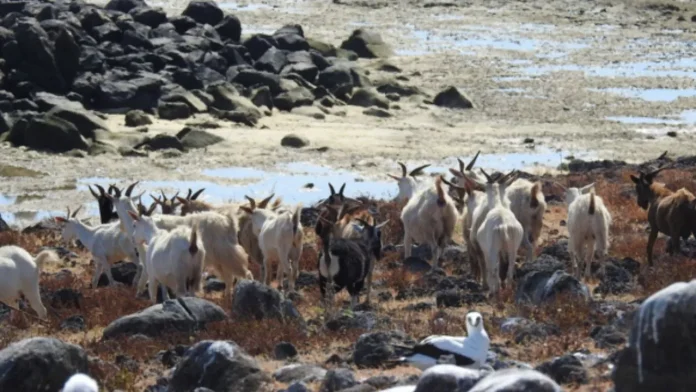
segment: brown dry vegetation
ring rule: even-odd
[[[49,320],[43,324],[30,317],[15,313],[0,323],[0,349],[19,339],[34,336],[51,336],[82,345],[93,358],[91,371],[107,390],[141,391],[168,373],[157,357],[158,352],[205,339],[222,339],[234,341],[260,360],[263,368],[271,371],[283,364],[270,360],[274,345],[281,341],[291,342],[298,348],[301,361],[323,364],[332,353],[346,357],[362,330],[331,332],[321,327],[328,314],[321,307],[318,287],[305,288],[297,307],[309,323],[309,334],[304,334],[296,325],[270,321],[243,322],[232,320],[210,324],[196,335],[170,334],[157,339],[122,338],[105,341],[101,339],[101,332],[112,321],[124,315],[139,311],[150,305],[149,301],[135,298],[132,288],[123,286],[92,289],[89,283],[92,271],[87,252],[77,248],[69,248],[80,256],[77,261],[67,261],[61,266],[48,266],[42,274],[41,281],[45,304],[49,309]],[[498,299],[475,309],[484,314],[487,329],[494,343],[507,351],[513,359],[537,364],[555,356],[582,349],[600,353],[589,336],[592,326],[608,322],[591,305],[573,298],[562,298],[543,306],[518,305],[514,303],[513,288],[506,288]],[[579,186],[595,181],[598,196],[603,197],[613,216],[611,256],[619,258],[629,257],[644,261],[647,235],[645,212],[636,205],[628,169],[604,176],[570,175],[552,179],[567,186]],[[416,298],[405,300],[374,301],[373,305],[378,313],[390,317],[392,329],[400,329],[417,339],[432,334],[465,335],[464,318],[469,308],[434,309],[420,312],[404,310],[406,306],[424,301],[431,302],[433,298]],[[628,295],[605,297],[626,302],[647,296],[675,281],[681,281],[696,276],[696,261],[682,256],[671,257],[664,255],[664,241],[660,240],[656,246],[657,261],[654,268],[643,271],[635,290]],[[513,337],[501,331],[499,320],[516,315],[542,323],[554,324],[561,328],[562,334],[540,341],[515,343]],[[380,291],[387,291],[394,295],[400,290],[421,285],[423,276],[392,267],[400,258],[399,252],[387,252],[376,268],[374,280],[381,283]],[[0,233],[0,245],[16,244],[35,254],[43,246],[61,246],[58,235],[50,231],[41,231],[30,234]],[[566,209],[563,203],[551,203],[545,217],[542,247],[568,235],[559,221],[565,219]],[[403,228],[399,218],[401,205],[379,202],[380,220],[389,219],[390,223],[385,228],[385,243],[397,244],[402,242]],[[79,308],[53,308],[47,294],[66,287],[75,289],[83,295]],[[672,189],[684,186],[694,191],[693,172],[680,170],[667,170],[658,179]],[[301,262],[302,270],[315,271],[317,254],[313,228],[306,228],[306,243]],[[570,386],[568,390],[605,391],[612,385],[602,373],[607,372],[604,368],[591,370],[591,382],[583,386]],[[86,332],[77,333],[60,330],[61,321],[77,313],[85,318]],[[379,374],[418,374],[413,368],[398,367],[378,370],[358,370],[360,376]],[[230,309],[230,297],[216,293],[203,296],[226,309]],[[117,358],[125,355],[138,363],[137,370],[116,362]],[[59,278],[53,272],[65,268],[75,273]],[[444,268],[448,274],[461,267],[445,261]],[[347,304],[347,295],[342,293],[337,296],[337,304]],[[548,186],[544,191],[562,196]],[[275,383],[273,388],[283,388],[281,384]]]

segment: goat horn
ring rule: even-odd
[[[430,166],[430,164],[425,164],[427,165],[423,165],[416,168],[409,173],[410,176],[415,177],[422,174],[422,171],[426,168]]]
[[[275,195],[274,193],[269,196],[261,201],[258,206],[258,208],[266,208],[267,205],[274,196]]]
[[[122,192],[116,185],[112,184],[109,185],[109,190],[113,189],[114,191],[113,195],[114,194],[117,197],[121,197],[122,193]]]
[[[343,183],[343,184],[339,190],[339,193],[337,193],[341,196],[344,196],[343,193],[345,189],[346,183]]]
[[[153,200],[154,203],[157,204],[162,204],[162,201],[156,197],[152,195],[150,195]]]
[[[136,181],[127,187],[125,194],[128,197],[130,197],[134,188],[140,181]]]
[[[202,188],[200,189],[194,193],[191,197],[192,200],[196,200],[205,189],[206,188]]]
[[[69,207],[65,207],[67,208],[67,215],[66,215],[69,220],[71,216],[71,212]]]
[[[101,185],[95,184],[95,188],[96,186],[98,190],[99,188],[100,194],[101,196],[105,197],[105,193],[106,193],[104,189]]]
[[[466,167],[466,170],[471,170],[473,167],[476,161],[479,156],[480,152],[480,149],[470,162]]]
[[[668,152],[669,151],[665,151],[656,159],[659,160],[665,159]]]
[[[459,170],[460,172],[464,172],[465,170],[465,166],[466,166],[464,162],[459,158],[457,158],[457,159],[459,163]]]
[[[245,198],[250,202],[250,205],[252,210],[256,208],[256,201],[252,198],[246,195],[245,194]]]
[[[99,195],[95,192],[91,186],[88,186],[88,188],[90,192],[95,198],[99,199]]]
[[[402,177],[406,177],[407,175],[407,169],[404,163],[401,162],[397,162],[397,164],[401,167],[402,171]]]
[[[332,196],[336,194],[335,190],[332,184],[330,183],[328,184],[330,189],[331,195]]]
[[[71,216],[70,214],[70,218],[75,218],[78,212],[81,210],[82,206],[81,204],[72,214]]]
[[[191,188],[189,188],[187,194],[186,199],[189,200],[190,200],[191,196],[193,192]]]
[[[489,184],[493,182],[490,176],[491,175],[489,175],[481,168],[480,170],[482,174],[486,177],[487,181]]]

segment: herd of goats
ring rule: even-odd
[[[250,261],[261,264],[262,283],[268,285],[271,262],[278,262],[277,283],[281,290],[286,276],[288,291],[294,291],[305,234],[300,220],[301,206],[286,206],[272,195],[262,200],[246,197],[248,202],[214,205],[198,199],[203,190],[169,198],[152,196],[154,203],[148,208],[141,203],[143,193],[132,195],[136,182],[123,191],[116,186],[89,188],[99,205],[101,224],[90,226],[77,217],[80,208],[54,220],[60,225],[63,242],[78,240],[90,253],[96,264],[92,282],[94,288],[103,272],[114,284],[110,266],[118,261],[128,259],[137,265],[137,296],[148,285],[150,300],[156,301],[157,287],[161,288],[163,298],[168,299],[168,289],[177,296],[193,295],[200,290],[203,266],[214,269],[230,289],[238,279],[255,279],[249,268]],[[411,257],[412,243],[427,244],[433,250],[432,262],[436,267],[444,249],[450,242],[457,222],[461,221],[472,273],[494,296],[505,282],[511,284],[519,248],[526,248],[526,263],[534,259],[534,248],[540,236],[546,204],[540,181],[532,182],[519,177],[519,171],[489,174],[481,168],[477,174],[473,169],[478,153],[467,166],[459,159],[459,168],[450,170],[452,178],[422,176],[425,165],[410,171],[400,162],[401,176],[389,175],[398,182],[398,199],[404,206],[400,215],[404,231],[404,258]],[[320,243],[318,266],[320,289],[324,300],[333,302],[333,294],[345,288],[351,296],[351,305],[355,307],[366,281],[366,302],[370,301],[373,267],[382,256],[381,229],[388,221],[377,222],[379,215],[375,206],[365,199],[344,197],[345,184],[337,191],[329,184],[331,194],[311,207],[319,214],[314,229]],[[568,243],[574,274],[579,278],[584,263],[584,277],[589,278],[591,261],[596,257],[600,260],[607,256],[611,216],[593,183],[580,188],[566,188]],[[668,252],[678,252],[680,239],[691,235],[690,221],[696,198],[688,190],[669,191],[664,184],[652,181],[665,166],[657,170],[632,176],[639,206],[647,210],[650,227],[647,260],[652,266],[652,249],[659,231],[669,236]],[[13,306],[22,294],[42,319],[47,313],[39,295],[39,272],[43,263],[58,260],[54,251],[42,251],[35,258],[18,246],[0,247],[0,301]],[[153,214],[159,205],[162,214]]]

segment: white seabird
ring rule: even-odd
[[[96,381],[87,375],[82,373],[77,373],[70,377],[65,384],[61,392],[99,392],[98,385]]]
[[[425,370],[435,365],[443,363],[440,357],[450,357],[446,362],[461,367],[478,369],[485,364],[490,344],[490,340],[484,328],[482,315],[477,312],[469,312],[466,317],[467,337],[460,337],[441,335],[433,335],[426,338],[413,347],[398,346],[411,352],[396,361],[410,364],[420,369]]]

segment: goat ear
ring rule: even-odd
[[[174,199],[180,204],[185,205],[189,203],[189,200],[183,198],[178,196],[177,195]]]
[[[455,169],[450,168],[449,170],[451,174],[455,176],[455,177],[462,178],[464,177],[464,175],[462,171],[459,171]]]
[[[389,177],[397,181],[399,181],[401,178],[397,176],[391,174],[387,174]]]
[[[640,178],[637,177],[631,174],[630,177],[633,182],[637,184],[641,183],[641,182]]]
[[[594,189],[595,184],[594,182],[592,183],[587,185],[581,188],[581,192],[584,194],[588,193],[589,192],[593,189]]]
[[[140,219],[140,215],[132,211],[128,211],[129,216],[136,221],[139,221]]]
[[[67,223],[67,219],[62,217],[54,217],[54,219],[56,222],[57,223]]]
[[[252,209],[245,206],[241,206],[240,209],[241,210],[249,214],[253,214],[253,210]]]

